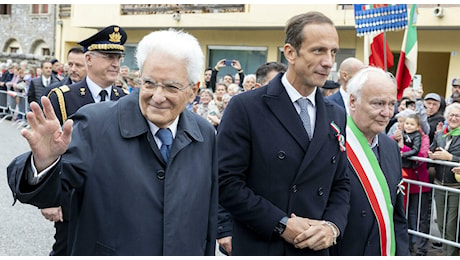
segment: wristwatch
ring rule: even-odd
[[[288,217],[286,216],[282,218],[275,227],[274,230],[275,233],[281,236],[282,235],[286,228]]]

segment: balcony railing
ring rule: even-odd
[[[121,4],[121,15],[138,15],[161,14],[186,13],[224,13],[245,12],[245,4]]]

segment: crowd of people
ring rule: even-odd
[[[204,57],[197,39],[188,33],[171,29],[152,32],[140,40],[136,54],[139,71],[133,72],[122,64],[127,35],[121,26],[112,25],[83,40],[68,52],[66,73],[57,60],[43,62],[38,77],[20,75],[21,69],[11,66],[0,85],[27,96],[30,104],[26,118],[31,128],[20,131],[32,150],[15,158],[7,168],[8,182],[15,199],[38,207],[46,219],[55,223],[56,234],[50,255],[215,255],[216,241],[223,255],[427,255],[428,238],[408,234],[408,228],[428,233],[431,202],[431,189],[415,185],[403,185],[403,178],[460,189],[456,173],[460,168],[410,160],[412,156],[455,162],[460,161],[460,80],[453,80],[452,97],[446,101],[436,93],[423,94],[423,88],[408,87],[397,101],[397,87],[393,76],[379,68],[365,66],[362,61],[353,57],[345,59],[338,68],[338,83],[328,80],[339,46],[338,33],[331,19],[318,11],[295,15],[287,22],[284,52],[288,65],[278,62],[265,62],[252,74],[246,74],[239,60],[223,60],[203,70]],[[438,227],[448,240],[456,241],[459,194],[436,190],[434,196],[438,221]],[[458,255],[458,248],[443,243],[443,255]],[[223,66],[235,68],[235,74],[218,75]],[[19,86],[21,78],[26,84],[23,89]]]
[[[84,50],[80,47],[74,47],[69,50],[66,63],[61,63],[56,59],[46,60],[42,61],[39,67],[24,60],[19,63],[9,61],[1,65],[0,76],[0,106],[0,116],[13,121],[21,122],[25,120],[24,116],[30,109],[29,104],[34,101],[39,103],[41,96],[47,96],[52,89],[62,86],[77,83],[86,77],[86,65],[84,59]],[[139,87],[140,83],[138,71],[130,71],[129,66],[123,65],[120,68],[120,73],[113,85],[121,88],[125,91],[130,92]]]

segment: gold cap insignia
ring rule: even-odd
[[[86,95],[86,89],[84,88],[80,88],[80,95],[82,96]]]
[[[117,42],[115,43],[121,42],[122,35],[119,32],[119,27],[114,27],[114,32],[110,34],[109,35],[109,41],[112,42]]]

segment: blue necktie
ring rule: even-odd
[[[163,158],[165,162],[168,162],[170,151],[173,140],[172,132],[171,132],[169,128],[161,128],[157,131],[156,136],[161,140],[162,144],[160,150]]]
[[[310,101],[307,99],[301,98],[297,100],[297,102],[301,108],[300,115],[301,119],[309,137],[310,140],[312,136],[311,122],[307,108]]]

